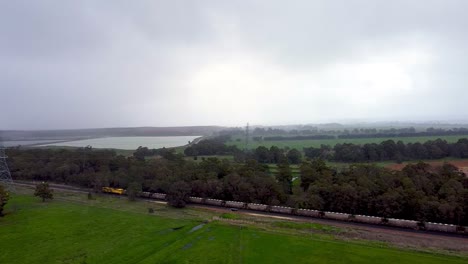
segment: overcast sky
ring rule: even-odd
[[[0,129],[34,129],[145,126],[212,125],[285,124],[348,121],[456,121],[468,119],[468,0],[401,0],[271,1],[161,1],[122,1],[0,0]]]

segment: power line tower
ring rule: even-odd
[[[16,191],[15,190],[9,169],[6,161],[7,157],[5,153],[5,149],[0,142],[0,184],[4,186],[8,191],[12,192]]]

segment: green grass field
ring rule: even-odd
[[[373,242],[350,242],[334,239],[332,235],[306,234],[290,234],[280,231],[288,228],[298,230],[309,228],[330,231],[334,231],[327,226],[281,222],[274,224],[277,229],[261,228],[253,226],[239,226],[220,221],[202,222],[203,218],[210,217],[209,213],[192,209],[173,209],[159,204],[147,202],[129,202],[125,199],[102,197],[89,201],[75,194],[58,196],[58,199],[45,204],[30,196],[21,195],[14,196],[7,209],[7,215],[0,219],[0,263],[151,263],[446,263],[467,263],[467,258],[397,249]],[[154,214],[147,214],[147,206],[156,209]],[[235,217],[228,213],[224,218],[231,219]]]
[[[416,137],[407,137],[385,138],[375,138],[353,139],[338,139],[316,140],[288,140],[266,141],[256,141],[250,140],[248,147],[250,149],[254,149],[260,146],[270,147],[275,146],[282,148],[289,147],[290,149],[295,148],[301,150],[305,147],[320,147],[321,144],[333,146],[339,143],[350,143],[357,144],[376,143],[380,143],[386,140],[392,139],[396,142],[400,140],[405,143],[425,142],[429,140],[435,140],[439,138],[443,139],[450,143],[456,142],[461,138],[468,138],[468,135],[461,136],[438,136]],[[246,146],[244,140],[236,141],[236,138],[232,138],[234,139],[226,143],[228,145],[235,145],[242,149]]]

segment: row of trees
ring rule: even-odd
[[[468,157],[468,139],[464,138],[454,143],[449,143],[445,140],[440,139],[432,140],[422,143],[410,143],[406,144],[401,141],[387,140],[380,143],[369,143],[361,145],[350,143],[337,144],[333,147],[327,145],[323,145],[319,148],[310,147],[303,149],[305,156],[312,159],[317,158],[340,162],[364,162],[387,161],[391,160],[399,162],[407,160],[436,159],[449,157],[462,158]],[[235,146],[227,146],[225,143],[228,137],[220,137],[216,138],[203,140],[197,144],[187,147],[184,154],[188,156],[207,155],[222,155],[233,154],[237,161],[245,161],[250,159],[254,159],[261,163],[280,163],[283,159],[287,159],[289,163],[298,164],[302,161],[302,153],[295,149],[289,150],[285,149],[281,149],[275,146],[268,148],[261,146],[252,151],[241,151]],[[136,153],[141,149],[139,148]]]
[[[333,147],[327,145],[323,145],[319,148],[311,147],[303,149],[305,156],[311,159],[319,158],[332,161],[343,162],[364,162],[387,161],[391,160],[399,162],[407,160],[436,159],[449,157],[462,158],[468,157],[468,139],[464,138],[454,143],[449,143],[445,140],[440,139],[432,140],[422,143],[410,143],[406,144],[401,141],[387,140],[380,143],[369,143],[361,145],[350,143],[337,144]],[[196,144],[191,145],[186,148],[184,152],[185,156],[212,155],[233,155],[238,162],[244,162],[250,159],[254,159],[261,163],[279,163],[284,159],[293,164],[299,164],[302,160],[302,153],[295,149],[281,149],[275,146],[269,148],[261,146],[252,151],[241,151],[235,146],[229,146],[225,144],[230,136],[222,136],[203,140]],[[155,149],[151,150],[145,147],[138,147],[133,156],[139,160],[143,160],[148,156],[159,155],[170,160],[179,159],[183,159],[183,155],[175,153],[173,149]]]
[[[133,192],[145,191],[166,193],[171,204],[175,206],[182,207],[190,196],[249,202],[343,212],[355,214],[362,214],[468,225],[468,179],[454,167],[447,164],[437,169],[423,163],[406,166],[403,171],[393,171],[369,165],[353,165],[339,171],[327,166],[323,160],[315,159],[309,162],[302,162],[300,166],[300,174],[293,177],[288,159],[282,159],[274,173],[270,171],[268,166],[253,160],[239,163],[213,158],[209,158],[197,162],[178,158],[170,159],[165,158],[142,160],[133,157],[127,158],[116,155],[114,151],[83,149],[78,150],[8,149],[9,163],[14,179],[47,181],[78,185],[99,190],[104,186],[123,188]]]
[[[419,132],[412,130],[411,131],[399,130],[391,131],[393,130],[385,131],[380,131],[377,133],[347,133],[336,136],[341,139],[365,138],[391,137],[411,137],[434,136],[440,136],[463,135],[468,135],[468,128],[460,128],[448,130],[440,129],[429,128],[425,131]]]
[[[468,135],[468,129],[464,128],[454,130],[430,129],[426,131],[418,132],[412,130],[402,129],[385,130],[373,133],[361,133],[360,130],[352,131],[345,131],[341,134],[336,135],[332,134],[323,134],[301,135],[289,135],[285,136],[281,135],[267,136],[254,136],[253,139],[255,141],[269,141],[292,140],[312,140],[341,139],[347,139],[370,138],[385,138],[408,137],[437,136]]]
[[[190,146],[185,149],[184,153],[186,156],[211,155],[233,155],[235,160],[238,162],[244,162],[250,160],[255,160],[261,163],[272,163],[279,164],[285,160],[289,163],[294,164],[299,164],[302,160],[302,153],[296,149],[283,149],[273,146],[269,148],[262,146],[257,147],[254,151],[247,150],[241,151],[235,146],[228,146],[224,143],[229,140],[229,136],[224,136],[222,137],[217,137],[203,140],[196,144]],[[139,147],[134,155],[136,157],[144,155],[138,155],[143,151],[150,152],[152,151],[145,148]],[[164,153],[168,153],[164,151],[162,155],[164,158]],[[159,150],[154,150],[154,152]]]
[[[255,140],[272,140],[293,139],[295,138],[300,139],[303,137],[315,136],[318,138],[312,137],[309,139],[328,139],[337,137],[340,138],[363,138],[386,137],[403,137],[426,136],[466,135],[468,134],[468,128],[463,127],[447,129],[430,127],[424,130],[417,130],[413,127],[380,129],[372,128],[336,129],[336,127],[343,127],[337,123],[334,127],[333,125],[329,128],[335,127],[333,129],[321,128],[310,126],[296,126],[292,129],[266,128],[262,128],[258,127],[252,130],[251,134]],[[245,130],[238,128],[236,129],[232,129],[220,131],[218,134],[222,135],[243,136],[245,135]]]
[[[258,146],[254,151],[245,153],[243,159],[248,160],[252,159],[257,161],[260,163],[273,163],[278,164],[286,161],[291,164],[300,164],[302,161],[302,153],[296,149],[284,150],[286,149],[281,149],[275,146],[269,148],[262,146]]]
[[[433,168],[427,164],[423,163],[408,165],[401,171],[392,171],[370,165],[352,165],[348,168],[340,172],[335,171],[320,160],[315,160],[310,163],[304,163],[301,167],[301,191],[296,193],[289,202],[293,205],[321,210],[343,212],[353,214],[361,214],[423,221],[440,222],[458,224],[468,224],[468,178],[454,166],[447,164],[437,168]]]
[[[439,159],[448,157],[461,158],[468,158],[468,139],[464,138],[454,143],[449,143],[443,139],[432,140],[422,143],[410,143],[406,144],[401,141],[396,142],[392,140],[387,140],[380,143],[370,143],[362,145],[348,143],[340,144],[336,144],[333,148],[327,145],[323,145],[319,148],[304,148],[305,156],[312,159],[319,158],[341,162],[366,162],[385,161],[392,160],[396,161],[430,159]]]
[[[331,161],[344,162],[361,162],[394,161],[401,162],[407,160],[438,159],[449,157],[460,158],[468,158],[468,139],[460,139],[453,144],[441,139],[437,139],[421,143],[410,143],[406,144],[401,141],[396,142],[392,140],[387,140],[380,143],[370,143],[362,145],[348,143],[340,144],[336,144],[333,148],[328,145],[322,145],[318,148],[311,147],[303,149],[305,156],[310,159],[314,159],[318,158]],[[288,150],[279,148],[275,146],[269,148],[261,146],[252,151],[238,152],[234,153],[234,156],[237,161],[243,161],[253,159],[261,163],[274,163],[278,164],[285,160],[292,164],[298,164],[302,162],[303,158],[301,152],[295,149]]]

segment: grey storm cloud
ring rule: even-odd
[[[0,74],[1,104],[0,129],[36,129],[135,126],[208,125],[238,125],[248,122],[263,124],[329,122],[343,120],[437,120],[442,121],[465,120],[468,76],[468,19],[464,14],[468,7],[468,2],[462,0],[430,1],[363,1],[144,1],[42,1],[1,1],[0,6]]]

